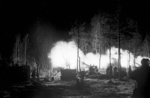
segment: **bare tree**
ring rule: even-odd
[[[137,22],[132,19],[128,18],[127,21],[127,25],[124,29],[125,33],[129,35],[127,36],[126,37],[126,43],[124,43],[124,45],[129,51],[129,65],[130,63],[130,53],[132,52],[134,55],[134,64],[135,66],[135,61],[136,55],[139,55],[137,53],[141,51],[140,49],[141,41],[141,35],[139,33],[138,26]]]
[[[13,63],[15,64],[19,64],[20,66],[21,56],[20,58],[21,52],[21,42],[20,35],[17,35],[16,37],[16,41],[14,45],[13,54]]]
[[[78,25],[75,27],[71,28],[71,32],[70,30],[69,34],[72,35],[72,40],[74,40],[77,44],[77,48],[78,46],[77,51],[77,74],[79,69],[79,72],[81,70],[80,65],[80,59],[79,52],[79,48],[85,53],[87,53],[88,49],[87,49],[89,41],[90,41],[89,33],[87,31],[86,33],[85,27],[85,23],[84,23],[80,25]]]
[[[20,65],[25,65],[27,61],[27,58],[28,54],[27,56],[28,51],[27,53],[29,45],[28,40],[28,34],[24,37],[23,42],[22,41],[20,35],[17,35],[16,37],[16,41],[14,45],[13,54],[13,60],[14,64],[18,64],[17,63]]]
[[[148,35],[149,34],[146,34],[144,39],[143,42],[142,48],[143,52],[143,55],[149,57],[150,57],[150,49],[149,51],[150,45],[150,39]]]
[[[23,40],[24,40],[24,65],[27,65],[27,60],[28,54],[29,42],[29,34],[26,34]]]
[[[108,23],[107,25],[108,19],[108,17],[106,15],[102,14],[97,14],[99,15],[95,15],[92,19],[91,24],[91,32],[92,42],[91,40],[92,47],[92,51],[97,54],[98,53],[100,54],[99,63],[99,67],[100,69],[101,56],[102,54],[105,50],[105,48],[107,44],[107,40],[103,35],[109,31],[108,28]]]
[[[51,70],[51,65],[48,58],[48,54],[50,51],[50,49],[52,45],[53,39],[54,39],[53,36],[50,35],[52,35],[49,30],[51,30],[46,26],[44,26],[39,23],[38,23],[36,27],[34,32],[33,32],[31,37],[32,47],[31,46],[32,50],[31,48],[32,51],[31,56],[32,54],[32,58],[36,59],[35,60],[38,64],[37,63],[38,67],[37,65],[38,68],[37,69],[39,73],[37,74],[43,73],[44,70],[46,75],[48,73],[49,73],[50,68]],[[53,32],[52,30],[51,32]],[[34,60],[33,61],[34,63]]]

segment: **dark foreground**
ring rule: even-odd
[[[59,81],[45,82],[43,81],[39,82],[35,82],[31,81],[20,83],[14,85],[0,90],[0,98],[130,98],[131,95],[134,88],[134,81],[130,80],[122,81],[120,81],[116,79],[111,82],[110,81],[110,80],[105,79],[101,80],[95,79],[86,79],[84,84],[80,85],[77,88],[75,81]]]

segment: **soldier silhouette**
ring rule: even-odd
[[[116,67],[114,67],[114,73],[113,71],[114,78],[117,78],[118,76],[118,68]]]
[[[130,76],[131,79],[136,80],[136,83],[135,88],[133,92],[133,98],[150,98],[150,84],[149,86],[150,78],[150,68],[149,63],[150,65],[150,60],[149,59],[145,59],[145,58],[141,60],[141,65],[142,63],[141,67],[140,67],[131,73]]]
[[[107,67],[106,72],[109,77],[112,77],[112,66],[111,65]]]

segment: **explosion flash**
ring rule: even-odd
[[[53,67],[58,67],[67,68],[74,69],[76,68],[77,60],[77,48],[76,43],[72,41],[67,43],[68,42],[60,41],[58,42],[57,42],[51,50],[50,54],[47,56],[51,59],[51,63]],[[83,57],[83,53],[80,49],[79,51],[79,55],[81,59]]]
[[[51,50],[49,54],[48,53],[48,58],[49,58],[53,67],[60,67],[65,68],[76,69],[77,63],[77,46],[75,42],[73,41],[68,42],[62,41],[58,41]],[[80,65],[82,70],[84,70],[90,66],[97,66],[97,68],[104,69],[106,69],[110,64],[110,51],[109,49],[107,50],[105,55],[103,54],[100,56],[99,52],[98,54],[90,53],[84,54],[79,48]],[[139,67],[141,63],[142,58],[148,58],[146,57],[138,56],[136,59],[133,54],[127,50],[122,50],[121,48],[121,66],[125,68],[129,68],[129,64],[133,70],[134,66],[135,67]],[[118,58],[118,48],[112,47],[111,50],[111,64],[115,66],[117,66]],[[135,66],[134,65],[135,62]]]

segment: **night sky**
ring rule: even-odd
[[[85,22],[89,23],[92,17],[100,11],[112,12],[117,9],[117,4],[118,6],[117,0],[101,0],[98,2],[79,2],[75,1],[67,2],[50,2],[50,0],[45,1],[43,0],[39,1],[35,0],[32,2],[27,2],[13,1],[9,2],[9,1],[6,2],[1,4],[0,9],[2,10],[1,15],[1,24],[0,43],[1,45],[0,54],[10,54],[8,50],[12,50],[12,46],[15,40],[14,37],[17,33],[21,33],[19,34],[24,35],[27,33],[31,32],[34,26],[38,23],[45,25],[55,30],[56,31],[54,35],[55,35],[56,40],[65,39],[69,39],[68,32],[73,24],[74,25],[75,22],[81,23]],[[150,7],[150,3],[143,0],[138,1],[136,0],[125,0],[120,0],[120,3],[122,8],[121,12],[123,16],[128,17],[130,17],[138,21],[140,26],[141,34],[143,34],[150,31],[149,29],[150,23],[150,14],[149,16],[150,10],[149,12]]]

